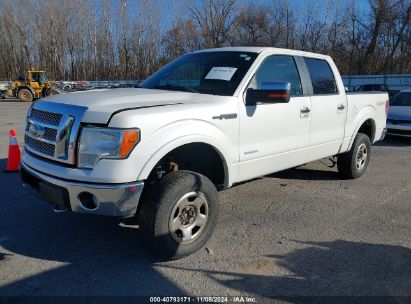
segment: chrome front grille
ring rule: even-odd
[[[54,156],[55,152],[55,146],[56,145],[44,142],[34,139],[26,135],[25,138],[25,143],[30,147],[43,154],[49,155],[50,156]]]
[[[51,141],[55,141],[56,139],[57,133],[57,129],[50,128],[46,127],[45,130],[45,134],[44,132],[43,138],[44,138]]]
[[[59,113],[45,112],[47,111],[38,110],[33,108],[31,111],[30,118],[38,122],[45,123],[54,126],[59,126],[59,124],[63,115]]]
[[[28,112],[25,131],[25,148],[32,153],[53,160],[70,164],[74,164],[75,156],[75,150],[76,142],[81,120],[87,108],[82,107],[43,101],[37,101]]]

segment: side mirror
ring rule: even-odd
[[[290,99],[290,95],[291,85],[289,82],[265,82],[261,84],[261,89],[253,89],[251,88],[247,90],[246,95],[246,105],[252,106],[261,103],[288,103]]]

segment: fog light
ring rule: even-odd
[[[99,203],[97,197],[96,197],[92,194],[88,192],[81,192],[78,196],[78,198],[80,201],[82,207],[87,210],[93,210],[97,209]]]

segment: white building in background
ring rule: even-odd
[[[387,85],[390,90],[398,90],[411,89],[411,74],[390,74],[388,75],[360,75],[342,76],[343,82],[346,87],[350,88],[355,88],[361,85],[370,84],[383,84]]]

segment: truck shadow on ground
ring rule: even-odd
[[[72,213],[52,214],[51,207],[35,198],[21,187],[18,174],[6,174],[0,172],[1,189],[0,194],[0,263],[8,263],[6,277],[16,276],[17,280],[11,281],[0,287],[0,295],[19,296],[54,295],[167,295],[183,295],[190,291],[183,290],[174,282],[163,275],[160,270],[164,268],[172,268],[177,272],[182,271],[181,275],[187,275],[187,271],[195,273],[204,278],[220,285],[223,293],[240,295],[245,293],[257,296],[281,299],[285,297],[290,302],[302,302],[294,295],[383,295],[387,296],[411,294],[411,250],[403,246],[355,242],[340,240],[328,242],[302,242],[294,241],[296,249],[284,255],[273,253],[261,257],[262,261],[250,267],[239,265],[228,271],[215,271],[208,269],[203,260],[189,257],[189,263],[158,263],[148,248],[144,244],[135,229],[120,227],[114,219]],[[243,242],[239,239],[237,243],[239,248],[226,248],[231,251],[239,252]],[[13,259],[20,259],[19,263],[12,267]],[[0,164],[3,168],[6,160],[1,160]],[[190,269],[181,265],[192,265]],[[42,261],[47,263],[46,269]]]
[[[9,241],[3,242],[2,247],[13,253],[6,255],[4,260],[11,259],[15,253],[26,257],[49,261],[55,261],[56,265],[47,270],[37,271],[33,275],[4,286],[0,290],[0,295],[25,296],[48,295],[153,295],[182,295],[187,294],[155,269],[155,260],[151,258],[150,251],[142,247],[142,243],[136,235],[136,231],[130,231],[124,228],[119,228],[106,222],[98,222],[88,219],[77,219],[68,215],[68,220],[43,219],[44,226],[37,224],[35,228],[27,225],[22,226],[38,231],[29,236],[27,230],[24,235],[17,233],[9,234]],[[47,234],[44,229],[53,230],[53,235]],[[62,229],[55,226],[63,224]]]
[[[330,181],[337,180],[341,180],[341,178],[337,172],[328,170],[309,169],[301,167],[297,167],[299,168],[294,168],[274,173],[267,176],[267,177],[284,179],[289,180],[311,180],[324,181],[328,180]]]
[[[156,270],[157,258],[150,249],[145,246],[137,229],[119,226],[117,219],[73,213],[53,213],[52,206],[39,200],[22,187],[18,173],[3,173],[6,162],[3,158],[0,162],[0,270],[0,276],[3,281],[0,285],[0,296],[4,296],[73,295],[183,295],[187,293]],[[43,261],[33,261],[38,259]]]
[[[372,303],[398,303],[405,303],[404,300],[398,301],[395,297],[411,295],[411,249],[401,246],[336,240],[329,242],[306,242],[292,241],[303,248],[295,250],[285,255],[268,255],[256,262],[251,263],[254,269],[247,266],[238,272],[212,271],[205,269],[185,269],[189,271],[204,273],[208,277],[218,283],[242,294],[246,293],[262,297],[284,299],[288,302],[306,303],[307,298],[298,298],[298,296],[330,297],[335,296],[383,296],[385,299],[367,299]],[[332,303],[353,303],[355,299],[334,298]],[[163,267],[174,267],[167,265]]]
[[[76,214],[50,214],[51,210],[45,213],[43,207],[41,213],[29,208],[27,216],[21,214],[13,220],[20,221],[20,227],[11,229],[1,229],[1,233],[6,236],[0,247],[6,249],[7,253],[0,253],[3,258],[0,263],[13,259],[15,254],[22,255],[24,259],[29,258],[27,268],[23,267],[22,272],[30,272],[30,267],[40,267],[32,275],[4,286],[0,290],[0,295],[28,296],[45,295],[182,295],[186,293],[155,269],[156,259],[150,249],[146,248],[136,229],[119,227],[116,221],[104,218],[87,217]],[[34,262],[30,259],[38,259],[47,261],[48,269],[41,270],[41,262]],[[35,208],[44,202],[33,202]],[[8,270],[19,272],[9,265]],[[50,267],[50,261],[55,261],[56,265]]]

